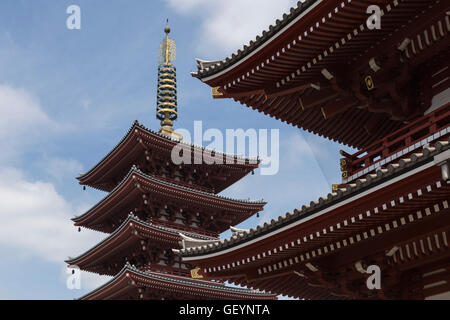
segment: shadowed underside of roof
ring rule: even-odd
[[[365,9],[372,3],[362,0],[345,1],[339,0],[311,0],[297,5],[260,36],[230,57],[220,61],[209,61],[198,60],[198,71],[191,74],[213,88],[213,96],[217,98],[230,98],[257,111],[297,127],[340,143],[360,149],[369,145],[420,117],[431,107],[433,97],[448,88],[449,79],[444,79],[445,72],[435,77],[448,63],[448,39],[450,31],[449,17],[445,14],[449,9],[448,2],[380,0],[375,2],[382,12],[382,29],[373,29],[366,25],[368,14]]]
[[[395,163],[389,164],[386,169],[381,169],[375,174],[369,174],[342,188],[306,205],[287,214],[255,228],[234,234],[230,239],[221,240],[209,245],[188,248],[175,251],[185,257],[200,257],[207,254],[222,251],[235,246],[255,240],[262,236],[284,227],[288,227],[312,215],[333,205],[337,205],[341,202],[363,192],[371,189],[383,183],[433,161],[434,157],[443,154],[449,157],[448,153],[450,149],[450,137],[446,140],[437,142],[434,147],[429,146],[425,146],[422,152],[414,154],[407,158],[402,159]]]
[[[209,174],[213,175],[214,171],[210,171],[219,168],[231,176],[225,181],[220,180],[214,181],[215,184],[213,189],[216,194],[221,191],[258,167],[260,161],[256,158],[244,157],[240,155],[228,154],[212,150],[152,131],[136,121],[116,146],[93,167],[87,172],[77,177],[80,184],[90,186],[105,191],[110,192],[125,175],[131,166],[137,164],[136,161],[141,161],[146,152],[157,153],[161,155],[168,162],[166,166],[179,167],[172,162],[171,154],[174,147],[179,146],[183,152],[189,152],[192,164],[188,163],[181,163],[186,168],[199,166],[197,158],[201,157],[200,164],[206,170],[210,170]],[[205,163],[206,159],[210,160],[209,157],[213,157],[210,165]],[[192,185],[192,187],[198,187],[202,190],[201,186]],[[214,162],[221,159],[221,163]],[[183,184],[182,182],[173,181],[176,183]]]

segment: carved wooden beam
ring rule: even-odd
[[[338,97],[340,95],[331,89],[325,89],[325,90],[312,93],[313,94],[305,95],[299,98],[300,108],[301,106],[302,110],[306,110],[325,103],[329,101]]]
[[[356,106],[359,102],[358,100],[353,97],[348,96],[350,97],[345,97],[339,100],[334,100],[330,101],[324,106],[321,109],[324,119],[328,119],[336,115],[346,111],[352,107]]]
[[[321,90],[321,87],[319,83],[309,83],[297,86],[296,86],[282,90],[279,90],[278,88],[266,90],[267,97],[270,98],[288,95],[300,92],[311,88],[316,90],[319,91]]]

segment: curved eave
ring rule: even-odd
[[[257,201],[237,200],[185,187],[158,179],[144,174],[133,166],[122,182],[118,184],[114,190],[92,208],[84,214],[71,220],[78,226],[84,226],[89,225],[96,221],[99,213],[103,210],[111,208],[117,203],[126,199],[143,189],[147,191],[146,187],[153,188],[148,190],[155,190],[155,188],[159,188],[164,191],[167,196],[179,197],[183,197],[188,201],[197,201],[197,205],[221,206],[225,209],[234,210],[244,210],[249,211],[249,214],[255,213],[261,211],[266,203],[262,201]]]
[[[104,175],[113,170],[122,162],[127,162],[127,159],[134,154],[133,151],[140,152],[144,152],[144,146],[141,146],[139,139],[145,139],[153,146],[161,151],[170,154],[173,147],[178,144],[189,148],[194,156],[200,154],[206,156],[212,154],[213,151],[205,148],[201,146],[185,142],[153,131],[135,121],[127,133],[115,147],[101,160],[92,168],[87,172],[77,177],[81,185],[88,185],[103,190],[99,184],[100,180]],[[219,164],[231,169],[244,168],[245,173],[241,174],[242,177],[259,166],[261,160],[234,155],[214,151],[217,159],[217,157],[222,156],[224,160],[224,164]],[[111,191],[106,189],[104,191]]]
[[[107,259],[109,255],[113,255],[121,250],[125,247],[127,247],[134,241],[130,241],[130,239],[138,240],[137,235],[133,232],[133,222],[140,223],[129,217],[124,222],[117,230],[93,247],[84,253],[75,258],[71,258],[65,261],[68,265],[76,265],[80,267],[84,270],[86,265],[90,265],[100,260],[105,258]]]
[[[255,41],[251,41],[240,50],[221,61],[211,62],[197,60],[198,66],[198,71],[190,74],[195,77],[213,86],[219,85],[220,79],[227,76],[235,71],[248,61],[255,55],[261,55],[261,52],[271,46],[282,38],[285,33],[295,24],[303,19],[314,10],[319,11],[319,4],[325,4],[325,0],[306,0],[304,3],[299,1],[297,7],[292,7],[289,14],[284,14],[282,19],[276,21],[275,25],[271,25],[268,30],[263,31],[261,35],[256,37]]]
[[[323,197],[289,213],[261,226],[254,228],[249,231],[233,235],[233,238],[217,241],[214,245],[189,248],[180,250],[179,254],[183,257],[183,261],[190,263],[204,261],[228,254],[233,254],[239,250],[246,250],[253,244],[276,235],[279,237],[281,232],[286,232],[291,231],[296,227],[317,217],[323,217],[324,214],[330,214],[332,210],[343,210],[348,203],[353,209],[356,202],[361,201],[366,196],[384,188],[392,184],[415,175],[422,175],[426,176],[440,174],[440,170],[437,163],[435,163],[435,156],[450,150],[450,138],[446,141],[438,142],[435,148],[424,147],[422,154],[415,154],[408,158],[402,159],[396,165],[392,164],[388,165],[386,172],[380,171],[375,175],[369,175],[356,181],[356,182]]]
[[[315,1],[311,11],[297,20],[299,8],[294,9],[259,39],[224,61],[214,63],[199,62],[199,71],[193,75],[219,91],[222,98],[231,98],[258,111],[292,125],[355,148],[363,148],[404,125],[403,121],[410,122],[421,116],[438,88],[440,93],[446,86],[446,82],[436,83],[424,80],[420,90],[428,94],[413,95],[418,105],[410,103],[412,111],[405,112],[400,117],[394,116],[400,100],[388,94],[383,94],[388,100],[384,104],[390,108],[378,114],[384,117],[377,120],[376,108],[364,98],[360,98],[342,108],[339,112],[327,117],[324,108],[329,107],[338,107],[352,81],[359,81],[359,74],[367,75],[373,71],[368,65],[371,58],[398,54],[402,57],[397,62],[398,68],[409,67],[413,73],[426,73],[424,62],[439,54],[445,55],[448,45],[448,33],[450,29],[445,13],[448,9],[446,2],[406,1],[387,0],[378,2],[383,14],[384,27],[377,31],[365,28],[367,4],[362,0],[346,1],[330,1]],[[333,98],[303,110],[301,99],[308,98],[309,92],[298,88],[313,84],[327,87],[330,83],[321,71],[335,71],[339,81],[348,82],[339,93],[337,100]],[[398,45],[407,39],[413,41],[401,51]],[[411,78],[408,86],[412,88],[417,75]],[[383,81],[378,82],[380,94],[383,90]],[[433,30],[433,41],[429,41],[429,31]],[[383,71],[391,72],[394,79],[398,76],[387,68]],[[318,94],[329,95],[319,90]]]
[[[206,281],[189,279],[175,276],[167,276],[155,273],[142,272],[127,264],[114,278],[95,290],[80,298],[82,300],[97,300],[116,299],[122,297],[125,293],[129,293],[134,297],[138,292],[137,283],[141,284],[145,284],[146,287],[164,290],[172,289],[187,296],[195,297],[218,299],[251,299],[272,300],[277,299],[275,295],[262,292],[255,290],[235,288],[219,285]]]
[[[70,265],[76,265],[84,269],[87,265],[87,269],[89,272],[89,267],[102,260],[107,260],[109,256],[115,255],[116,253],[129,247],[141,239],[146,237],[139,234],[152,234],[154,235],[153,239],[156,239],[161,242],[168,243],[172,246],[178,246],[181,239],[180,231],[164,227],[159,226],[139,220],[138,218],[130,214],[127,219],[109,236],[87,251],[76,258],[71,258],[65,261]],[[183,232],[184,235],[201,240],[212,240],[213,238],[196,234],[195,233]]]
[[[136,129],[140,128],[140,125],[138,121],[135,121],[131,127],[125,135],[120,141],[110,152],[93,167],[90,170],[83,174],[81,174],[75,179],[79,180],[80,184],[87,185],[94,183],[97,176],[101,174],[101,170],[107,167],[110,167],[111,161],[114,158],[122,151],[126,148],[127,144],[132,143],[132,138],[135,134]],[[136,142],[136,139],[133,141]]]

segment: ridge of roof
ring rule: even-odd
[[[137,120],[135,120],[133,124],[115,147],[108,152],[97,164],[85,173],[79,175],[76,179],[80,180],[88,175],[94,171],[105,160],[118,149],[135,128],[139,128],[145,131],[150,134],[167,140],[172,142],[181,144],[191,148],[204,151],[206,150],[222,156],[225,158],[233,158],[234,160],[243,161],[243,164],[254,162],[257,164],[261,163],[259,157],[245,157],[241,155],[231,154],[226,153],[205,148],[203,146],[181,140],[155,131],[146,127]]]
[[[196,280],[174,276],[165,276],[162,274],[151,273],[139,270],[133,264],[132,266],[128,261],[117,275],[107,282],[101,286],[87,294],[79,298],[80,299],[86,298],[96,292],[97,292],[106,287],[118,279],[126,272],[132,272],[138,275],[150,278],[157,280],[169,282],[177,284],[199,287],[207,289],[211,289],[220,291],[241,294],[247,294],[259,296],[276,296],[272,294],[263,291],[246,288],[237,288],[226,286],[220,285],[216,285],[203,280]]]
[[[197,72],[191,72],[191,76],[201,79],[219,72],[235,63],[250,54],[260,46],[273,37],[282,29],[303,13],[315,3],[321,0],[307,0],[303,2],[298,1],[296,6],[292,7],[288,13],[283,14],[282,19],[277,19],[274,24],[270,25],[267,29],[262,31],[261,35],[256,36],[255,40],[251,40],[248,44],[243,45],[243,48],[222,60],[212,61],[205,61],[200,59],[196,59],[198,68]]]
[[[374,174],[369,174],[362,178],[357,179],[354,183],[347,184],[347,186],[329,194],[325,197],[321,197],[316,201],[311,201],[309,205],[305,205],[288,213],[270,221],[249,230],[242,232],[233,234],[233,236],[227,239],[219,240],[215,243],[196,247],[192,247],[184,249],[180,249],[179,254],[186,257],[195,256],[218,251],[225,248],[231,247],[250,239],[256,238],[262,235],[302,219],[331,205],[341,201],[366,189],[369,189],[395,175],[401,174],[416,166],[429,161],[436,155],[450,149],[450,137],[445,141],[437,141],[434,147],[425,146],[421,153],[414,153],[408,158],[404,158],[393,164],[388,164],[386,169],[379,170]]]
[[[180,236],[180,234],[186,235],[193,238],[201,240],[212,240],[216,238],[194,233],[192,232],[187,232],[174,229],[147,222],[140,219],[132,213],[130,213],[120,226],[115,229],[115,231],[110,234],[94,246],[88,250],[81,254],[76,257],[69,257],[65,262],[69,264],[74,261],[88,255],[88,254],[115,237],[119,233],[120,233],[127,224],[131,222],[135,222],[147,227],[170,233],[174,235]]]
[[[77,221],[86,216],[96,208],[107,199],[109,198],[127,182],[129,178],[133,174],[139,174],[144,178],[158,183],[164,185],[191,192],[222,200],[248,205],[260,205],[264,206],[268,202],[264,202],[263,199],[254,201],[242,199],[235,199],[203,191],[173,183],[163,180],[158,179],[152,176],[145,174],[134,165],[133,165],[128,173],[116,187],[101,200],[89,210],[85,213],[76,217],[72,218],[72,221]]]
[[[209,192],[187,187],[182,185],[175,184],[168,181],[160,180],[155,177],[146,174],[141,171],[137,167],[133,166],[135,172],[143,176],[144,177],[168,186],[174,187],[199,194],[205,195],[211,197],[223,200],[244,204],[248,204],[263,205],[268,204],[263,199],[259,200],[239,199],[223,196]]]

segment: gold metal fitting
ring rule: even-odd
[[[365,77],[365,83],[368,90],[369,91],[373,90],[374,88],[375,90],[375,86],[372,78],[370,75]]]
[[[194,279],[200,279],[204,278],[203,276],[199,274],[200,268],[195,268],[197,269],[192,269],[190,270],[191,274],[191,277]]]
[[[223,93],[219,91],[220,86],[216,87],[212,87],[211,90],[212,97],[215,99],[219,99],[224,98],[224,94]]]

